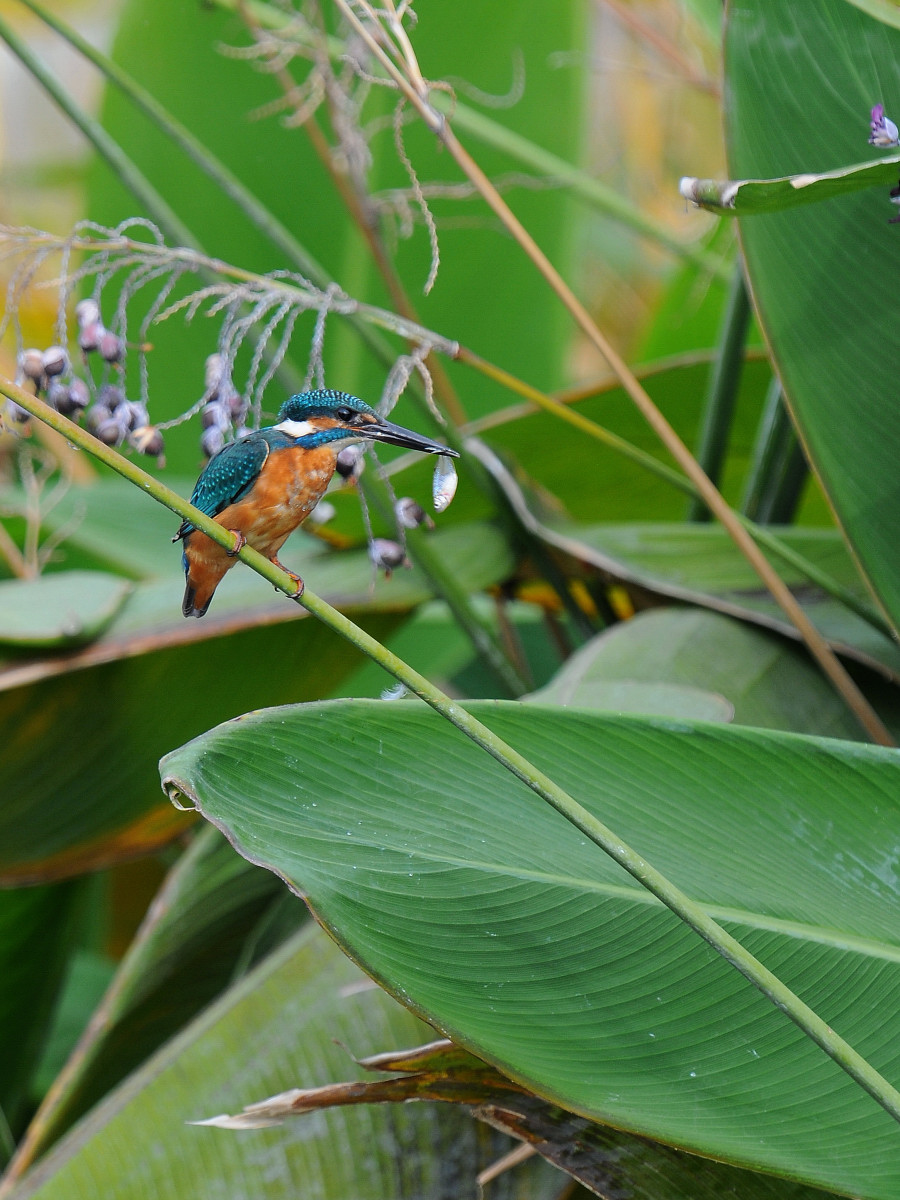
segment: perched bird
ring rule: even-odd
[[[342,391],[318,390],[291,396],[280,408],[277,424],[256,431],[225,446],[208,463],[196,485],[190,502],[239,537],[237,549],[228,552],[186,520],[182,523],[173,541],[182,540],[186,587],[183,603],[183,615],[201,617],[207,612],[216,588],[246,543],[281,567],[276,555],[291,532],[310,514],[324,493],[334,473],[339,452],[349,445],[371,439],[426,453],[457,457],[456,451],[382,419],[367,403]],[[290,570],[299,585],[298,596],[304,582]]]

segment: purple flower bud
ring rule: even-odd
[[[352,444],[340,451],[336,460],[336,473],[346,479],[354,479],[360,476],[364,468],[364,448]]]
[[[871,111],[871,133],[868,140],[869,144],[882,148],[894,147],[900,145],[900,133],[896,124],[885,116],[883,104],[876,104]]]
[[[388,539],[375,538],[369,546],[369,557],[375,567],[383,569],[389,579],[392,569],[401,566],[409,566],[403,545]]]
[[[230,428],[231,423],[229,415],[224,406],[218,400],[205,405],[201,414],[201,424],[204,429],[216,428],[224,432]]]
[[[75,376],[71,381],[69,385],[69,396],[71,404],[75,407],[82,410],[86,408],[90,401],[90,394],[88,386],[85,381]]]
[[[43,380],[44,374],[43,354],[40,350],[31,348],[23,351],[19,360],[19,364],[25,376],[38,384]]]
[[[115,333],[104,331],[98,342],[98,348],[101,356],[107,363],[119,363],[124,356],[125,349],[124,342]]]
[[[106,384],[99,389],[97,403],[111,411],[115,410],[120,406],[126,403],[126,399],[124,391],[119,386],[111,384]]]
[[[220,394],[220,401],[234,420],[242,423],[249,409],[249,405],[243,396],[235,390],[231,390]]]
[[[90,432],[96,435],[101,425],[110,420],[112,415],[109,409],[104,405],[98,402],[91,406],[87,413],[87,426]]]
[[[214,393],[216,393],[223,379],[224,360],[222,355],[217,352],[208,356],[205,362],[205,374],[204,378],[206,391],[211,393],[211,399]]]
[[[75,406],[71,403],[69,387],[58,381],[53,381],[48,388],[46,399],[48,404],[59,412],[64,415],[69,415],[74,409]]]
[[[49,377],[60,375],[65,371],[68,365],[68,355],[66,349],[61,346],[51,346],[43,352],[42,358],[44,373]]]
[[[131,402],[126,400],[123,406],[121,415],[127,426],[130,431],[149,425],[149,415],[146,405],[140,402]]]
[[[164,442],[162,433],[156,428],[148,424],[136,428],[130,436],[131,442],[139,452],[149,456],[160,458],[164,450]]]
[[[75,312],[76,321],[80,329],[85,329],[88,325],[100,324],[100,311],[97,302],[93,299],[89,298],[85,298],[76,305]]]
[[[101,340],[105,336],[107,332],[102,324],[98,321],[94,321],[82,326],[79,336],[79,346],[83,352],[89,353],[97,350]]]
[[[395,514],[401,527],[411,529],[424,524],[429,529],[434,527],[434,522],[421,506],[411,497],[404,497],[397,500],[395,507]]]
[[[111,446],[118,446],[125,438],[127,431],[117,414],[113,414],[105,420],[100,421],[95,431],[95,436],[102,442]]]
[[[23,426],[29,422],[30,418],[29,412],[21,407],[13,401],[7,401],[6,405],[0,412],[4,420]]]
[[[204,455],[208,458],[214,457],[225,445],[225,436],[223,430],[216,425],[212,425],[205,430],[201,438],[201,448]]]

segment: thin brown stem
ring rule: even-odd
[[[506,203],[496,187],[456,137],[448,121],[429,104],[427,85],[419,89],[401,71],[345,0],[333,1],[367,44],[384,69],[417,110],[553,290],[595,349],[603,356],[640,412],[686,475],[797,630],[816,661],[868,735],[876,743],[893,747],[896,743],[841,663],[710,479],[625,362],[593,320],[590,314]]]
[[[404,317],[419,324],[421,320],[395,268],[384,242],[367,196],[362,194],[349,172],[341,169],[336,162],[331,147],[314,116],[311,112],[301,125],[309,138],[313,149],[355,224],[364,238],[394,306]],[[458,427],[469,419],[443,366],[432,352],[424,361],[431,374],[436,392],[451,422]],[[285,64],[273,72],[286,98],[296,91],[296,84],[288,68]],[[256,37],[259,27],[247,5],[241,0],[238,11],[250,31]]]
[[[23,555],[15,542],[4,526],[0,522],[0,555],[6,562],[13,575],[21,579],[29,578],[29,571]]]

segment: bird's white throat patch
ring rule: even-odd
[[[286,420],[274,426],[277,430],[289,436],[296,438],[306,436],[316,431],[316,427],[309,421],[302,421]]]
[[[319,427],[310,421],[285,420],[273,427],[291,438],[301,438],[320,431]],[[331,448],[336,450],[345,445],[363,441],[362,435],[348,429],[342,438],[330,438],[328,443]]]

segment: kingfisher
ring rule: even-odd
[[[338,454],[348,445],[366,441],[379,441],[429,454],[458,457],[456,451],[383,419],[364,401],[343,391],[320,389],[291,396],[281,407],[275,425],[262,428],[230,443],[209,460],[194,489],[190,502],[238,537],[234,549],[226,550],[185,519],[172,541],[182,540],[186,586],[182,608],[185,617],[201,617],[207,612],[217,587],[245,544],[249,544],[298,582],[297,597],[303,590],[303,580],[280,563],[276,555],[288,537],[319,503],[335,471]]]

